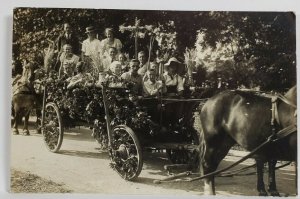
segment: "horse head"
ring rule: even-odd
[[[33,83],[35,79],[35,75],[34,71],[36,67],[36,64],[33,62],[24,61],[23,64],[23,70],[22,75],[19,75],[13,80],[12,85],[13,95],[24,92],[33,92]]]
[[[282,127],[286,127],[292,125],[296,125],[297,123],[297,87],[295,86],[288,90],[288,92],[283,96],[279,95],[279,97],[278,97],[281,101],[278,106],[278,121]]]

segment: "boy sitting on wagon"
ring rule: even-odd
[[[122,74],[121,77],[125,83],[130,85],[131,86],[131,90],[136,94],[138,94],[138,95],[142,93],[142,78],[138,73],[139,68],[139,64],[138,60],[134,59],[133,58],[130,62],[130,69],[129,71]]]

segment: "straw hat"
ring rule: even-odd
[[[88,26],[90,27],[86,27],[86,29],[85,33],[88,33],[95,32],[95,28],[92,26]]]
[[[171,57],[165,65],[166,66],[170,66],[171,63],[174,62],[179,64],[183,64],[175,57]]]

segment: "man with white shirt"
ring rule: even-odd
[[[148,78],[144,83],[143,85],[144,93],[145,96],[154,96],[156,95],[163,90],[163,86],[162,81],[158,81],[156,77],[156,71],[153,69],[149,69],[151,70],[147,71]]]
[[[92,60],[100,55],[101,48],[100,46],[100,42],[96,37],[96,31],[94,27],[92,26],[90,26],[86,28],[86,32],[85,32],[88,36],[88,38],[87,39],[83,41],[82,46],[82,50],[81,48],[82,54],[82,59],[85,63],[86,61],[86,67],[87,65],[88,69],[92,66]]]
[[[129,71],[122,74],[121,77],[124,81],[125,82],[133,85],[132,88],[133,92],[139,94],[142,92],[142,77],[138,74],[139,64],[138,60],[134,59],[133,58],[130,62],[130,69]]]
[[[103,66],[103,71],[105,72],[109,72],[110,65],[115,61],[117,61],[116,57],[117,53],[117,49],[113,47],[110,47],[108,51],[108,55],[105,59],[104,58],[102,62]]]

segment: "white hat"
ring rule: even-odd
[[[166,66],[168,66],[172,63],[170,62],[175,62],[181,64],[182,64],[177,58],[173,57],[171,57],[165,65]]]

